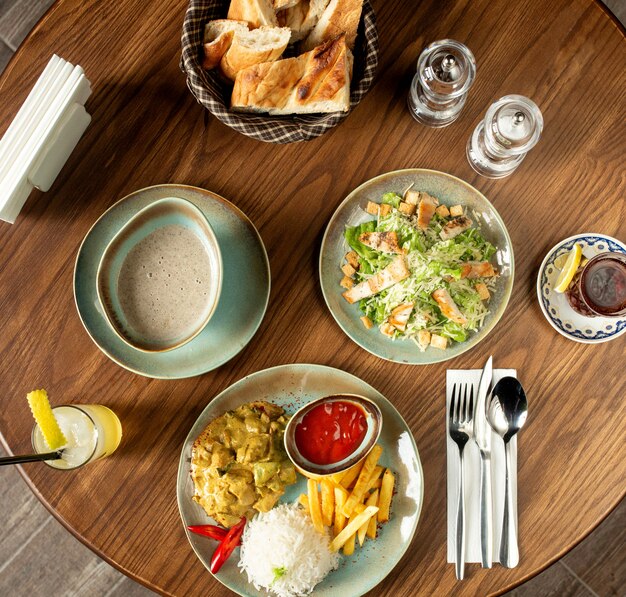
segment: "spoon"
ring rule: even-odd
[[[59,449],[59,451],[37,454],[12,456],[0,458],[0,466],[4,465],[19,464],[31,462],[50,460],[56,460],[62,458],[62,453]]]
[[[519,563],[519,556],[517,534],[517,524],[513,516],[514,508],[512,487],[510,446],[509,441],[523,426],[527,417],[527,399],[521,383],[515,377],[504,377],[498,381],[493,389],[488,407],[487,417],[492,428],[503,439],[505,448],[505,494],[503,522],[500,542],[499,563],[508,568],[513,568]]]

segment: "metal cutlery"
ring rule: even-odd
[[[503,438],[505,450],[505,494],[502,533],[501,533],[499,558],[500,564],[508,568],[515,567],[519,561],[519,556],[517,534],[517,523],[514,513],[514,498],[512,490],[511,460],[510,439],[519,431],[526,421],[527,413],[527,400],[522,385],[515,377],[503,377],[494,387],[488,407],[488,415],[489,423],[496,433]]]
[[[473,437],[474,397],[473,385],[469,387],[469,400],[468,397],[468,384],[458,384],[458,395],[457,392],[457,384],[453,385],[449,414],[449,437],[458,445],[460,458],[459,479],[459,492],[456,531],[456,575],[459,580],[464,579],[465,549],[465,500],[463,463],[464,449],[468,441]]]
[[[481,462],[480,485],[480,518],[481,540],[481,553],[482,567],[491,568],[493,559],[492,555],[493,547],[492,496],[491,461],[491,437],[492,431],[487,418],[487,399],[492,382],[493,371],[492,362],[492,356],[490,356],[483,370],[479,384],[477,395],[473,429],[474,437],[480,452]]]

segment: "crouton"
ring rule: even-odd
[[[456,323],[463,325],[467,323],[467,319],[463,316],[458,307],[450,295],[447,289],[441,288],[432,293],[432,297],[434,298],[444,316]]]
[[[384,322],[380,327],[380,331],[385,335],[391,337],[395,336],[395,329],[392,325],[387,322]]]
[[[366,232],[359,235],[359,241],[365,245],[373,249],[387,253],[396,253],[400,254],[404,252],[399,245],[397,234],[395,231],[384,231],[382,232]]]
[[[417,337],[418,339],[418,345],[423,352],[431,342],[431,333],[427,330],[420,330]]]
[[[461,216],[449,221],[439,233],[441,240],[448,240],[454,238],[470,227],[472,225],[472,221],[468,218],[464,216]]]
[[[345,260],[356,270],[358,270],[359,266],[359,261],[357,253],[354,251],[349,251],[345,256]]]
[[[377,216],[379,214],[380,206],[380,205],[374,202],[370,201],[368,201],[365,211],[369,214]]]
[[[456,205],[451,207],[450,206],[449,212],[450,210],[450,215],[454,217],[463,216],[463,206],[461,205]]]
[[[447,348],[447,338],[444,337],[436,334],[432,334],[431,337],[430,341],[430,345],[436,348],[444,350]]]
[[[438,215],[442,217],[448,217],[450,216],[450,212],[447,206],[445,205],[440,205],[435,210]]]
[[[344,276],[339,284],[343,287],[349,290],[350,289],[354,286],[354,281],[351,277],[345,276]]]
[[[483,300],[488,300],[490,297],[490,293],[487,287],[484,283],[483,284],[482,282],[475,285],[475,289],[478,293],[482,301]]]
[[[362,322],[365,328],[369,330],[370,329],[373,327],[373,323],[370,318],[366,316],[363,316],[359,318]]]
[[[408,203],[402,202],[401,202],[398,208],[400,212],[410,216],[414,215],[416,208],[416,206]]]
[[[350,264],[349,263],[345,263],[341,268],[346,277],[351,277],[356,273],[356,269]]]
[[[391,213],[392,207],[390,204],[381,204],[379,210],[379,217],[383,217],[388,215]]]
[[[406,192],[404,196],[404,200],[407,204],[411,205],[416,206],[419,204],[420,198],[420,193],[417,191],[415,191],[410,190]]]

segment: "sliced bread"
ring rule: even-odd
[[[231,20],[238,20],[247,22],[251,29],[265,26],[276,27],[278,24],[273,4],[273,0],[231,0],[228,12],[227,18]]]
[[[217,67],[226,51],[229,49],[235,32],[244,32],[248,31],[248,26],[246,22],[226,19],[221,19],[208,22],[205,27],[204,40],[204,57],[202,65],[204,69],[209,70]]]
[[[350,107],[350,91],[351,53],[345,44],[345,36],[341,35],[337,38],[329,41],[311,51],[294,58],[259,64],[239,72],[236,78],[232,95],[231,108],[237,111],[267,113],[274,115],[314,113],[347,112]]]
[[[342,33],[345,33],[347,46],[351,49],[353,49],[362,10],[363,0],[330,0],[330,2],[317,22],[315,26],[303,43],[303,50],[308,51],[326,41],[333,38]]]
[[[272,62],[280,57],[288,44],[290,37],[290,32],[289,28],[268,27],[264,26],[250,31],[236,32],[229,48],[224,55],[220,63],[220,69],[226,77],[234,81],[238,72],[253,65],[266,62]]]
[[[276,12],[292,7],[298,4],[302,0],[273,0],[273,7]]]
[[[304,39],[311,31],[318,21],[330,0],[300,0],[300,2],[294,6],[278,12],[277,17],[280,25],[285,26],[290,28],[292,32],[291,43]]]

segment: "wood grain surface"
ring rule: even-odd
[[[186,541],[176,506],[175,484],[179,452],[186,433],[201,410],[218,392],[250,372],[283,363],[310,362],[338,367],[359,376],[385,394],[402,413],[415,435],[425,473],[425,501],[416,537],[401,563],[371,595],[459,594],[466,595],[500,593],[534,575],[572,548],[610,512],[624,495],[626,411],[624,366],[625,338],[595,346],[576,344],[557,334],[542,316],[535,294],[536,272],[547,250],[564,237],[589,230],[625,239],[626,47],[623,30],[591,0],[462,1],[376,2],[382,58],[375,87],[341,126],[307,144],[276,146],[249,140],[211,118],[205,129],[203,110],[190,95],[177,63],[185,0],[108,2],[59,0],[26,40],[0,80],[0,133],[5,130],[52,53],[83,66],[95,91],[87,104],[94,121],[48,194],[34,192],[15,225],[0,224],[0,432],[9,452],[28,451],[32,423],[25,400],[27,390],[46,386],[54,402],[105,403],[118,413],[124,426],[124,441],[115,456],[75,472],[61,473],[39,465],[26,465],[23,472],[32,489],[63,524],[100,555],[146,586],[168,595],[221,595],[227,592],[199,563]],[[446,564],[444,364],[420,368],[384,362],[358,348],[342,333],[325,307],[316,275],[321,233],[336,206],[353,187],[380,173],[409,166],[443,170],[471,182],[493,202],[506,223],[514,243],[517,276],[511,301],[502,321],[480,346],[449,363],[453,368],[477,368],[493,353],[496,367],[516,367],[529,395],[530,416],[520,438],[519,489],[520,565],[515,569],[468,567],[464,582],[456,582],[453,566]],[[232,362],[205,376],[174,382],[150,380],[129,373],[107,359],[90,340],[77,315],[72,294],[73,263],[80,242],[100,213],[132,190],[164,182],[180,182],[207,188],[230,199],[253,219],[266,245],[272,267],[272,292],[267,316],[253,341]],[[475,52],[478,76],[460,120],[448,128],[435,130],[414,123],[404,104],[418,54],[428,42],[445,37],[462,40]],[[494,182],[475,175],[464,158],[467,138],[491,102],[507,93],[527,94],[541,107],[545,121],[544,137],[512,177]]]

